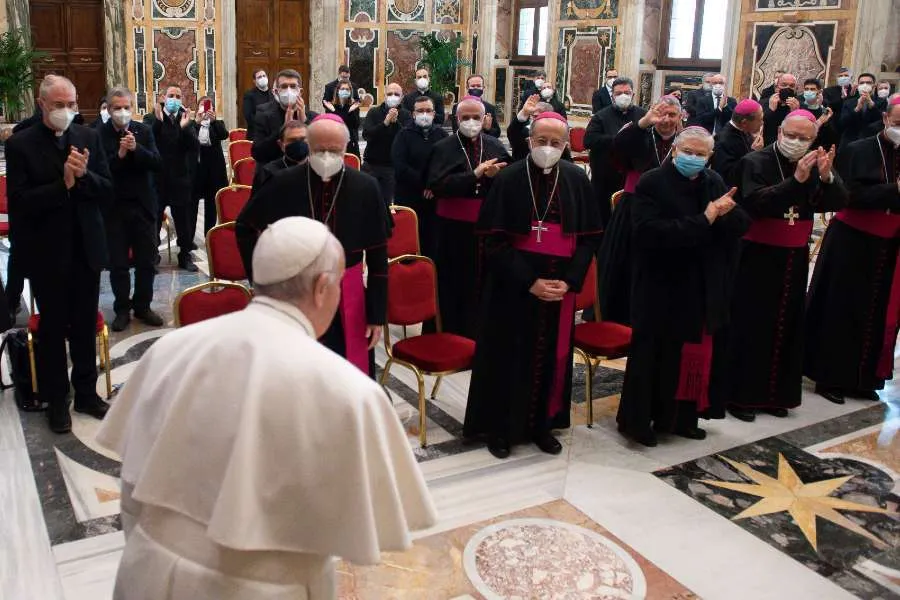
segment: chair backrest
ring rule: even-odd
[[[575,304],[577,310],[583,310],[590,307],[596,307],[597,295],[597,276],[596,259],[593,259],[590,265],[580,292],[576,294]]]
[[[344,162],[345,166],[352,168],[356,170],[360,170],[361,166],[361,162],[359,157],[353,154],[349,153],[345,153],[344,158]]]
[[[620,190],[616,192],[611,196],[611,205],[612,211],[616,209],[624,194],[624,190]]]
[[[240,212],[249,200],[252,189],[250,186],[244,185],[233,184],[229,186],[221,189],[217,192],[215,200],[216,204],[218,223],[224,223],[235,221]]]
[[[582,153],[586,151],[584,144],[584,138],[586,129],[582,127],[575,127],[570,130],[570,142],[572,151],[578,153]]]
[[[214,227],[207,233],[206,242],[209,269],[211,278],[233,281],[247,280],[247,275],[240,254],[235,231],[235,223],[231,221]]]
[[[389,260],[388,268],[387,322],[391,324],[410,325],[427,321],[438,316],[437,285],[436,269],[434,263],[427,257],[411,255],[405,255]]]
[[[0,214],[8,214],[7,182],[6,175],[0,175]]]
[[[392,205],[391,209],[394,225],[387,243],[387,250],[388,258],[393,258],[407,254],[419,255],[420,251],[418,228],[418,219],[414,209],[402,206]]]
[[[238,128],[230,130],[229,135],[229,141],[231,142],[241,140],[247,140],[247,130],[243,128]]]
[[[252,185],[256,169],[256,161],[251,157],[238,160],[233,166],[233,174],[232,183],[250,187]]]
[[[229,161],[232,167],[240,160],[251,156],[252,148],[252,142],[245,139],[243,140],[239,140],[229,143],[228,148]]]
[[[210,281],[187,288],[177,296],[174,302],[174,315],[176,327],[185,326],[229,313],[241,310],[247,306],[252,298],[252,294],[248,288],[240,284],[230,282]]]

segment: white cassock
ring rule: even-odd
[[[384,391],[355,367],[314,340],[312,325],[296,307],[259,296],[247,309],[171,332],[156,342],[143,357],[110,410],[97,436],[98,443],[122,455],[122,519],[127,541],[116,582],[115,600],[172,600],[328,599],[336,597],[334,556],[359,564],[377,564],[382,551],[404,550],[411,544],[409,531],[429,527],[435,522],[435,510],[406,436]]]

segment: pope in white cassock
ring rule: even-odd
[[[334,556],[359,564],[377,564],[381,552],[403,550],[410,545],[409,531],[428,527],[435,522],[434,508],[404,432],[384,391],[361,371],[316,341],[329,325],[338,306],[344,263],[342,247],[323,224],[299,216],[277,221],[261,234],[253,256],[256,296],[247,309],[180,329],[164,336],[143,357],[105,419],[97,440],[122,456],[122,520],[127,540],[116,582],[114,600],[188,600],[328,599],[336,597]]]

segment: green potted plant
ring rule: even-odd
[[[471,62],[459,57],[459,50],[465,41],[461,35],[450,35],[447,41],[438,36],[436,32],[420,37],[419,44],[423,54],[421,64],[430,70],[430,89],[444,97],[445,102],[452,101],[452,96],[448,98],[448,94],[452,93],[456,90],[458,71],[460,67],[469,66]]]
[[[8,122],[19,118],[24,108],[26,95],[32,93],[34,82],[32,67],[33,63],[47,54],[33,49],[28,30],[23,28],[10,30],[0,35],[0,110]]]

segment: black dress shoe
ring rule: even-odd
[[[76,398],[74,404],[74,410],[80,413],[87,414],[96,418],[102,420],[106,414],[109,408],[108,404],[95,394],[93,397],[83,400]]]
[[[68,401],[64,401],[64,406],[52,406],[48,408],[48,422],[50,430],[55,433],[62,434],[70,432],[72,427],[71,416],[68,407]]]
[[[551,432],[547,431],[535,435],[534,442],[540,450],[548,454],[557,455],[562,452],[562,444],[553,436]]]
[[[130,322],[131,318],[128,312],[122,313],[117,313],[111,325],[112,331],[120,332],[126,329]]]
[[[658,441],[655,433],[649,428],[640,432],[634,432],[630,431],[619,423],[618,431],[631,440],[639,444],[649,447],[654,447],[658,445]]]
[[[731,407],[731,406],[727,409],[729,414],[738,419],[745,422],[754,422],[756,417],[756,412],[752,409],[748,409],[737,407]]]
[[[840,387],[830,387],[819,385],[817,385],[814,392],[832,403],[841,405],[845,403],[844,394]]]
[[[135,318],[136,318],[147,325],[157,327],[164,325],[164,319],[157,313],[151,309],[145,309],[147,310],[135,311],[134,314]]]
[[[179,259],[178,264],[180,269],[190,272],[198,272],[198,267],[189,259]]]
[[[761,411],[778,418],[786,418],[789,414],[788,409],[784,408],[777,407],[773,408],[765,408]]]
[[[694,427],[690,428],[683,428],[674,430],[675,435],[686,438],[696,440],[701,440],[705,439],[707,435],[706,431],[698,427]]]
[[[854,398],[872,401],[880,401],[880,395],[876,391],[872,390],[855,390],[846,394],[853,398]]]
[[[488,451],[494,456],[499,459],[504,459],[510,456],[510,445],[508,441],[502,438],[491,438],[488,443]]]

